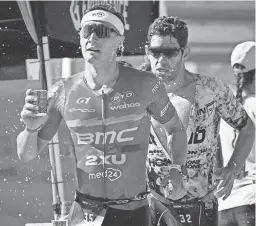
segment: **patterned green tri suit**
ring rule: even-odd
[[[186,225],[195,225],[208,226],[217,224],[217,201],[212,193],[215,181],[213,175],[216,159],[216,153],[218,145],[218,139],[220,120],[221,118],[234,128],[240,129],[245,126],[248,118],[247,114],[243,107],[235,97],[230,89],[222,82],[210,77],[193,74],[193,76],[196,86],[195,102],[192,107],[190,114],[189,122],[187,130],[188,142],[188,149],[186,166],[188,173],[187,179],[184,185],[187,189],[187,193],[184,197],[177,201],[173,201],[171,206],[177,206],[177,220]],[[156,196],[163,197],[163,193],[160,188],[162,176],[168,172],[168,167],[171,163],[171,160],[167,158],[161,148],[152,142],[149,146],[148,162],[147,167],[149,182],[149,188]],[[190,205],[193,211],[188,211]],[[153,137],[152,141],[157,138]],[[165,136],[164,132],[161,136]]]
[[[125,225],[126,218],[134,225],[148,225],[142,214],[140,218],[133,216],[137,212],[133,209],[138,209],[137,213],[141,214],[142,208],[147,208],[145,171],[146,167],[146,159],[148,148],[148,141],[150,129],[150,117],[152,116],[157,120],[163,124],[167,122],[174,116],[175,110],[171,104],[167,95],[164,85],[157,80],[153,74],[139,71],[135,69],[121,66],[119,66],[119,78],[112,90],[105,95],[103,91],[100,95],[92,91],[88,86],[85,79],[86,72],[82,72],[75,75],[70,78],[57,82],[52,88],[50,92],[55,93],[56,101],[50,112],[51,119],[47,126],[54,128],[58,125],[60,120],[64,119],[71,134],[75,149],[74,152],[74,157],[76,165],[75,176],[75,184],[77,196],[77,202],[88,198],[103,201],[114,201],[111,206],[115,209],[108,208],[107,214],[103,223],[105,225]],[[53,134],[47,131],[47,134],[38,133],[40,138],[46,140],[50,140]],[[112,213],[121,217],[110,218],[108,214],[117,209],[123,209],[120,213]],[[140,200],[128,203],[130,199]],[[126,215],[121,212],[129,209]],[[88,208],[82,206],[83,210]],[[132,205],[135,202],[138,204]]]

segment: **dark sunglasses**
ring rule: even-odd
[[[162,54],[168,58],[170,58],[176,56],[181,50],[182,52],[184,48],[161,48],[149,47],[148,49],[148,53],[153,56],[153,57],[158,59],[160,56]]]
[[[118,34],[118,33],[115,29],[111,28],[108,27],[102,24],[90,24],[85,26],[80,30],[80,34],[82,38],[88,38],[94,31],[98,38],[109,38],[111,33],[114,32]]]

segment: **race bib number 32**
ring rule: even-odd
[[[179,214],[181,224],[182,223],[192,223],[192,221],[191,214]]]
[[[192,207],[190,208],[178,208],[176,209],[177,213],[179,219],[182,224],[188,226],[197,225],[199,221],[200,209],[197,207]]]

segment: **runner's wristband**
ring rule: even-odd
[[[35,129],[30,129],[27,127],[25,127],[25,130],[30,133],[34,133],[38,132],[41,127],[41,125],[39,128]]]

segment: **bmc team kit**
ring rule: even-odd
[[[150,122],[149,114],[154,117],[163,124],[170,120],[173,116],[173,110],[163,85],[152,74],[139,71],[131,68],[120,66],[119,79],[113,89],[102,89],[96,92],[89,87],[84,76],[84,71],[58,83],[60,96],[56,106],[67,126],[70,132],[74,146],[72,152],[76,166],[75,170],[76,196],[69,213],[69,223],[73,225],[90,224],[95,226],[106,225],[129,225],[128,221],[133,221],[132,225],[146,225],[149,218],[147,200],[148,192],[146,186],[145,168],[148,145]]]

